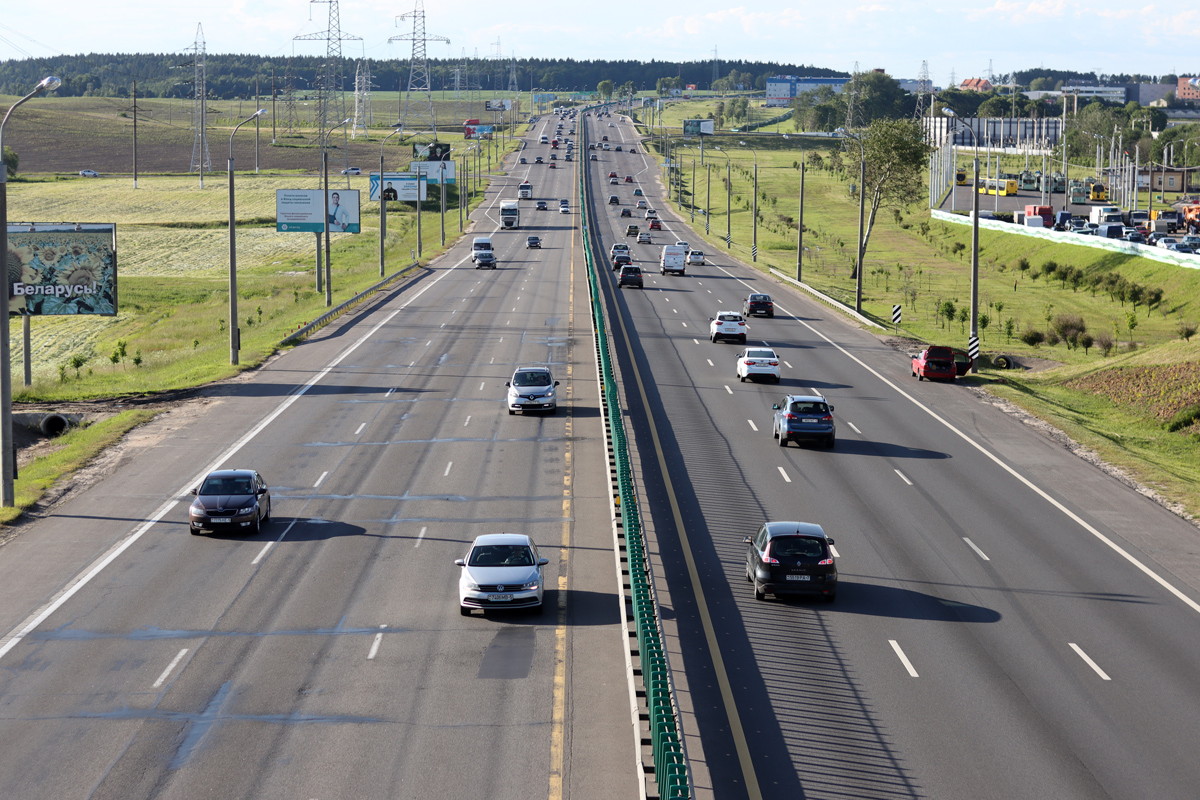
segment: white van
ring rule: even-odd
[[[549,139],[548,135],[544,134],[539,137],[539,143],[544,144],[549,144]]]
[[[482,236],[484,237],[473,237],[471,257],[473,263],[476,259],[476,254],[483,251],[494,252],[492,241],[490,237]]]

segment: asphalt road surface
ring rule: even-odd
[[[657,274],[658,247],[692,235],[658,203],[666,228],[651,245],[633,245],[634,257],[647,271],[645,289],[617,289],[610,275],[605,281],[630,418],[635,428],[663,606],[698,796],[720,798],[972,798],[1195,798],[1200,779],[1195,749],[1200,740],[1200,561],[1196,555],[1197,530],[960,384],[915,381],[906,358],[828,308],[713,251],[684,277]],[[745,576],[745,536],[765,520],[817,521],[835,540],[841,581],[837,601],[755,599]],[[738,382],[733,370],[738,344],[709,342],[707,321],[719,310],[737,311],[751,291],[774,295],[776,317],[750,320],[749,342],[775,347],[784,362],[782,383]],[[779,448],[771,435],[771,403],[785,394],[816,390],[834,403],[839,427],[835,450],[809,446]],[[616,155],[593,165],[601,248],[623,239],[626,221],[603,198],[614,189],[629,203],[630,189],[604,185]],[[638,158],[626,157],[618,173],[632,172],[650,198],[661,196],[661,179]],[[592,133],[613,136],[604,119]]]
[[[467,257],[470,236],[412,281],[341,319],[248,378],[219,387],[189,414],[170,414],[137,433],[120,461],[91,489],[62,504],[0,551],[0,668],[0,796],[8,798],[419,798],[638,797],[639,771],[603,436],[597,409],[596,370],[575,213],[528,212],[519,231],[498,231],[498,203],[531,168],[518,168],[492,186],[470,233],[494,233],[500,268],[477,272]],[[455,564],[478,533],[529,532],[548,556],[546,606],[540,614],[459,616]],[[190,536],[187,525],[188,494],[208,468],[242,466],[260,470],[274,491],[273,518],[258,535]],[[504,384],[517,364],[550,364],[562,384],[562,408],[553,415],[507,415]],[[537,198],[570,197],[574,170],[537,168]],[[542,251],[523,249],[530,232],[544,237]]]

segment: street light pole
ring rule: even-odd
[[[804,198],[806,165],[806,161],[802,160],[800,166],[801,173],[800,180],[798,220],[797,247],[796,278],[797,282],[802,282],[802,265],[803,243],[804,217]]]
[[[12,432],[12,383],[11,378],[10,301],[12,286],[12,276],[8,273],[7,262],[8,253],[7,166],[0,160],[0,253],[5,259],[6,288],[0,295],[0,505],[11,509],[15,504],[14,484],[16,473],[16,452]],[[0,122],[0,159],[3,153],[3,131],[13,111],[20,105],[39,94],[56,90],[61,84],[61,79],[49,75],[38,83],[34,90],[13,104]]]
[[[403,131],[403,123],[397,123],[392,131],[381,140],[379,175],[380,207],[379,261],[379,277],[385,277],[385,249],[387,214],[387,198],[384,192],[384,145],[388,139]]]
[[[978,143],[974,130],[968,125],[967,130],[971,133],[976,152],[973,162],[972,201],[971,275],[970,288],[970,341],[977,341],[978,331],[979,219],[979,175],[980,165],[978,155]],[[942,108],[944,113],[953,118],[958,116],[951,108]],[[971,367],[971,372],[977,372],[977,367],[973,359]]]
[[[236,269],[236,236],[235,189],[233,141],[238,129],[252,120],[257,120],[266,110],[260,109],[236,125],[230,135],[227,169],[228,177],[228,201],[229,209],[228,220],[229,242],[229,321],[230,365],[239,365],[240,336],[238,318],[237,280]]]
[[[758,247],[757,242],[758,216],[757,212],[758,196],[758,167],[756,150],[748,145],[743,141],[738,143],[750,150],[751,150],[754,161],[753,184],[752,215],[752,261],[757,262]]]
[[[324,239],[325,297],[327,307],[332,306],[331,270],[331,250],[329,220],[328,156],[328,149],[326,145],[322,150],[323,224]],[[337,129],[351,122],[349,117],[329,129],[322,138],[321,142],[327,142],[330,135]]]

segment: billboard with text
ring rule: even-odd
[[[322,190],[301,190],[279,189],[277,193],[277,232],[312,232],[319,233],[325,230],[325,211]],[[328,215],[329,231],[334,232],[360,233],[359,201],[359,190],[342,189],[329,191]]]
[[[36,315],[115,315],[117,311],[117,290],[115,224],[90,224],[68,223],[57,224],[35,223],[8,226],[8,252],[7,256],[11,314]]]

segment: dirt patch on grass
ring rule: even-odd
[[[1067,387],[1103,396],[1115,405],[1135,407],[1143,414],[1148,414],[1163,422],[1168,421],[1185,408],[1200,402],[1200,362],[1182,362],[1174,364],[1145,366],[1125,366],[1104,370],[1066,382]]]

